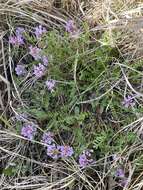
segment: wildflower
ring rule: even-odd
[[[81,167],[85,167],[90,164],[90,162],[85,154],[81,154],[79,157],[79,163]]]
[[[80,167],[85,167],[89,165],[89,164],[93,162],[93,159],[90,159],[91,155],[91,152],[90,154],[91,151],[87,151],[89,150],[85,151],[79,156],[79,161]]]
[[[55,80],[48,80],[46,81],[46,85],[48,89],[48,90],[52,92],[54,87],[55,87],[55,82],[56,84]]]
[[[15,46],[19,46],[24,44],[24,39],[20,36],[11,36],[9,39],[9,43],[10,43]]]
[[[59,157],[59,151],[56,145],[54,144],[50,145],[47,145],[47,155],[54,159],[60,158]]]
[[[72,33],[74,32],[76,28],[74,24],[74,21],[72,20],[70,20],[66,22],[66,24],[65,28],[67,32]]]
[[[49,145],[54,141],[53,136],[54,136],[52,132],[47,132],[43,134],[42,138],[42,142],[45,144]]]
[[[17,65],[15,69],[16,73],[18,76],[22,76],[26,74],[26,70],[24,65],[19,65],[21,64]]]
[[[11,36],[9,39],[9,41],[12,45],[19,46],[24,44],[24,39],[22,35],[24,31],[24,28],[18,27],[16,30],[16,35],[15,36]]]
[[[59,146],[58,149],[60,150],[60,154],[62,158],[72,157],[70,156],[72,156],[74,152],[72,147],[68,146]]]
[[[32,140],[36,132],[36,129],[34,125],[30,123],[28,123],[24,125],[21,130],[21,135],[25,137],[30,140]]]
[[[125,97],[122,103],[124,107],[125,106],[127,108],[135,105],[135,102],[133,97],[128,95],[129,96]]]
[[[17,44],[19,45],[23,45],[24,44],[24,40],[22,36],[17,36]]]
[[[71,38],[75,38],[75,39],[79,37],[79,31],[75,25],[73,20],[68,20],[70,21],[67,21],[65,28],[68,33],[70,33]]]
[[[17,38],[15,36],[11,36],[10,38],[9,36],[9,42],[13,45],[15,45],[17,42]]]
[[[30,50],[29,54],[32,55],[35,60],[37,60],[41,59],[41,54],[40,56],[41,52],[41,49],[37,47],[30,46],[29,48]]]
[[[127,186],[128,184],[128,179],[126,178],[122,178],[124,179],[119,180],[119,184],[123,187]]]
[[[119,168],[118,168],[115,173],[115,177],[118,177],[119,179],[119,184],[123,187],[127,186],[128,185],[128,181],[125,175],[125,173],[123,169]]]
[[[113,154],[112,157],[113,162],[114,161],[117,161],[119,158],[117,154]]]
[[[39,63],[38,66],[34,66],[34,72],[33,72],[36,77],[36,78],[40,78],[45,74],[46,68],[43,64]]]
[[[16,35],[19,36],[23,37],[22,36],[22,35],[25,31],[25,29],[21,27],[17,27],[16,31]]]
[[[42,25],[40,25],[35,28],[35,32],[34,32],[36,36],[37,39],[40,39],[43,34],[47,32],[47,31],[44,26],[43,28]]]
[[[118,168],[115,173],[115,176],[120,178],[124,178],[125,176],[124,170],[120,168]]]
[[[44,56],[42,56],[42,61],[45,66],[49,65],[48,64],[48,57]]]

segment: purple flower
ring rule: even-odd
[[[118,159],[118,158],[117,154],[113,154],[112,157],[113,161],[117,161]]]
[[[15,36],[11,36],[9,39],[9,41],[12,45],[19,46],[24,44],[24,39],[22,35],[24,31],[24,28],[18,27],[16,30],[16,35]]]
[[[9,39],[9,43],[12,43],[10,44],[15,45],[17,42],[17,37],[15,36],[10,36]]]
[[[66,23],[66,24],[65,28],[67,32],[72,33],[74,32],[76,28],[75,27],[74,21],[72,20],[68,20]]]
[[[30,50],[29,54],[32,55],[35,60],[37,60],[41,59],[41,49],[35,46],[36,47],[30,46],[29,49]]]
[[[34,32],[36,36],[37,39],[40,39],[43,34],[47,32],[46,28],[41,25],[40,25],[35,28],[35,32]]]
[[[61,157],[64,158],[71,157],[72,156],[74,152],[72,147],[68,146],[58,146],[58,148],[60,152]]]
[[[24,44],[24,41],[22,37],[20,36],[11,36],[9,39],[9,43],[10,43],[15,46],[19,46]]]
[[[80,167],[84,168],[85,167],[92,163],[93,161],[94,160],[89,157],[91,157],[91,153],[90,152],[92,151],[87,151],[89,150],[85,151],[79,156],[79,161]]]
[[[42,138],[42,142],[45,144],[49,145],[54,141],[53,136],[55,135],[51,132],[47,132],[43,134]]]
[[[80,32],[77,28],[73,20],[68,20],[70,21],[67,21],[65,28],[68,33],[70,33],[70,37],[76,39],[79,37]]]
[[[54,144],[50,145],[47,145],[47,155],[54,159],[60,158],[59,157],[59,151],[56,145]]]
[[[26,74],[26,70],[24,65],[17,65],[15,69],[16,73],[18,76],[22,76]]]
[[[28,123],[24,125],[21,130],[21,135],[25,137],[30,140],[32,140],[36,132],[36,129],[34,125],[30,123]]]
[[[48,90],[52,92],[54,87],[55,87],[55,82],[56,84],[55,80],[47,80],[45,83],[48,89]]]
[[[125,108],[131,107],[135,105],[135,102],[133,97],[128,95],[128,96],[124,98],[123,103],[122,101],[123,106],[127,107]]]
[[[86,155],[85,154],[81,154],[79,157],[79,161],[80,167],[86,167],[89,163],[90,165],[90,163]]]
[[[120,178],[124,178],[125,176],[124,170],[120,168],[118,168],[115,173],[115,176]]]
[[[119,184],[123,187],[127,186],[128,184],[128,179],[126,178],[122,178],[124,179],[119,180]]]
[[[42,56],[42,61],[45,66],[49,65],[48,64],[48,56],[47,58],[44,54],[44,56]]]
[[[19,45],[23,45],[24,44],[24,40],[22,36],[17,36],[17,44]]]
[[[46,70],[46,68],[43,64],[39,63],[38,66],[34,66],[34,71],[33,74],[37,77],[35,78],[40,78],[45,74]]]
[[[19,36],[21,36],[22,38],[22,36],[25,31],[25,29],[21,27],[17,27],[16,31],[16,35]]]

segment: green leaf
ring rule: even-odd
[[[35,109],[32,109],[28,110],[29,113],[33,115],[36,119],[43,120],[47,119],[48,115],[45,111]]]
[[[13,168],[9,167],[5,169],[4,168],[3,173],[7,176],[12,176],[13,174]]]

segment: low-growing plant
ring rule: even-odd
[[[13,125],[13,132],[16,136],[21,137],[24,152],[24,156],[30,157],[38,162],[50,164],[56,162],[57,164],[62,162],[65,164],[74,163],[73,170],[77,167],[79,171],[84,170],[90,175],[92,169],[97,170],[99,168],[110,174],[121,187],[128,185],[127,178],[128,168],[119,168],[125,161],[121,161],[115,168],[114,163],[115,159],[113,155],[122,155],[124,158],[124,151],[129,147],[134,145],[139,139],[132,127],[127,131],[124,126],[127,126],[138,118],[136,110],[142,109],[139,103],[141,99],[128,89],[124,82],[125,72],[121,66],[129,68],[127,72],[128,78],[135,86],[139,84],[137,77],[141,78],[136,65],[131,68],[130,63],[125,63],[121,57],[117,49],[108,45],[105,34],[100,35],[100,39],[103,44],[102,46],[99,41],[92,38],[92,33],[89,29],[87,23],[81,23],[81,28],[77,27],[73,20],[69,20],[64,29],[56,30],[51,30],[40,25],[36,27],[30,32],[27,28],[17,27],[9,37],[12,74],[12,92],[14,97],[13,106],[13,113],[8,124],[3,120],[6,126]],[[5,176],[19,175],[23,176],[33,172],[28,170],[27,164],[23,162],[22,166],[18,165],[14,169],[12,165],[2,169]],[[103,160],[101,159],[108,157],[109,163],[103,169]],[[110,172],[110,167],[114,169],[114,173]],[[94,172],[95,177],[98,178],[96,172]],[[20,167],[21,173],[17,174]],[[49,173],[44,168],[43,172]],[[71,172],[70,168],[65,172]],[[34,168],[34,164],[32,164],[31,168]],[[41,173],[41,168],[37,172]],[[27,146],[24,142],[28,142]]]

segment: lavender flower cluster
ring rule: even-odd
[[[33,75],[38,79],[42,77],[46,74],[48,63],[49,62],[48,57],[44,55],[42,49],[36,46],[29,45],[29,54],[33,57],[35,61],[39,61],[37,62],[39,63],[33,66]],[[16,35],[9,38],[9,42],[14,46],[24,45],[24,38],[23,33],[24,35],[25,29],[20,27],[16,29]],[[34,33],[37,40],[41,39],[41,38],[47,31],[43,26],[39,25],[40,26],[35,27],[35,29]],[[16,68],[15,66],[15,71],[18,76],[25,76],[26,72],[27,74],[26,66],[22,64],[17,64]],[[52,93],[54,88],[56,83],[55,80],[50,79],[45,82],[45,84],[47,88]]]
[[[46,143],[47,151],[47,155],[52,158],[55,159],[62,158],[66,158],[71,157],[74,153],[74,151],[72,147],[67,145],[56,145],[54,142],[53,133],[49,132],[48,132],[44,134],[43,135],[42,141],[45,145]],[[91,159],[91,152],[94,152],[91,150],[85,150],[87,151],[83,151],[83,153],[79,155],[79,164],[81,168],[83,168],[87,166],[93,162],[93,159]]]
[[[94,151],[90,150],[86,150],[85,152],[84,150],[82,154],[80,154],[79,159],[79,163],[82,168],[83,168],[87,166],[92,163],[93,163],[93,159],[91,159],[91,153]]]
[[[16,34],[12,36],[10,36],[9,41],[12,45],[17,46],[24,45],[24,38],[23,34],[25,31],[25,29],[21,27],[18,27],[16,30]],[[35,26],[35,30],[34,33],[37,39],[40,39],[43,35],[44,34],[48,31],[43,27],[40,25],[36,27]]]
[[[15,69],[16,74],[19,76],[24,76],[26,73],[26,69],[24,65],[20,64],[18,64]]]
[[[40,78],[45,75],[47,67],[46,69],[46,66],[48,66],[48,57],[47,57],[44,55],[42,55],[42,49],[41,49],[36,46],[35,47],[31,46],[29,48],[30,52],[28,53],[37,61],[42,61],[42,63],[37,64],[39,65],[34,66],[34,69],[33,74],[34,74],[36,78]]]
[[[42,141],[47,149],[47,156],[48,156],[54,159],[62,158],[65,159],[71,157],[74,153],[74,151],[72,147],[68,145],[56,145],[54,139],[54,134],[51,132],[47,132],[43,134],[42,138],[41,142]],[[22,128],[21,131],[21,135],[30,140],[34,140],[33,139],[35,135],[37,130],[36,129],[35,125],[32,123],[25,123]],[[87,166],[93,162],[93,159],[91,159],[91,150],[87,150],[80,154],[79,157],[79,164],[81,168],[83,168]]]
[[[19,46],[24,44],[24,38],[23,33],[25,32],[24,28],[18,27],[16,30],[16,34],[12,36],[11,35],[9,39],[9,43],[10,43],[15,46]]]
[[[64,159],[72,156],[74,152],[72,147],[67,145],[63,146],[65,145],[60,145],[50,144],[52,145],[47,145],[47,155],[54,159],[62,158]]]
[[[79,31],[76,26],[74,21],[72,20],[68,20],[66,23],[65,28],[67,33],[68,32],[72,38],[78,38],[79,36]]]
[[[72,156],[74,152],[72,147],[68,146],[69,145],[64,146],[56,145],[54,142],[54,134],[51,132],[46,132],[48,133],[44,133],[42,138],[42,142],[46,145],[47,149],[47,155],[54,159],[63,158],[67,158]]]
[[[123,187],[127,186],[128,184],[128,180],[126,176],[125,177],[125,173],[123,169],[122,168],[118,168],[115,173],[115,177],[118,178],[119,178],[119,184]]]
[[[42,141],[46,146],[52,144],[54,141],[54,134],[51,132],[47,132],[45,133],[44,133],[42,137]]]
[[[133,97],[129,95],[126,97],[124,97],[124,99],[122,103],[124,107],[128,108],[131,107],[135,106],[135,102],[134,97]]]
[[[41,39],[42,36],[46,33],[47,33],[47,31],[45,27],[42,27],[42,25],[40,25],[35,28],[35,32],[34,32],[36,36],[37,39]]]
[[[35,135],[37,130],[34,124],[32,123],[25,123],[22,128],[21,131],[21,135],[30,140],[34,140],[33,139]]]

